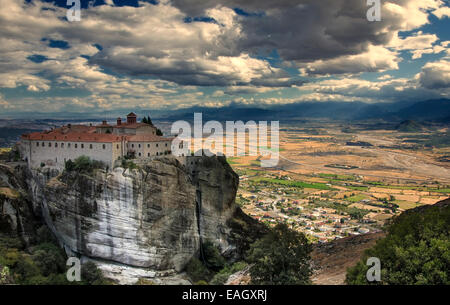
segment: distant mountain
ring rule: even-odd
[[[417,122],[424,121],[434,121],[444,123],[449,122],[446,118],[450,118],[450,100],[446,99],[434,100],[416,102],[407,101],[392,103],[381,103],[371,104],[360,102],[304,102],[282,105],[271,105],[263,107],[247,107],[236,104],[219,108],[201,107],[197,107],[175,110],[168,114],[160,116],[160,119],[175,120],[193,120],[193,112],[201,112],[203,115],[203,120],[217,120],[221,121],[230,120],[242,120],[246,121],[251,120],[278,120],[283,121],[309,119],[320,119],[343,120],[361,121],[371,119],[375,119],[393,122],[401,122],[407,120],[413,120]]]
[[[397,115],[405,119],[428,120],[438,120],[442,119],[446,117],[450,117],[450,100],[446,99],[441,99],[437,100],[431,100],[419,102],[404,108],[398,111]]]
[[[404,121],[403,121],[398,125],[396,129],[399,131],[404,132],[419,132],[423,130],[423,129],[422,125],[412,120],[406,120]]]

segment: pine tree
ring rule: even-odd
[[[149,115],[147,118],[147,124],[149,124],[153,126],[153,124]]]
[[[146,123],[147,125],[148,122],[146,117],[145,116],[142,120],[142,123]]]

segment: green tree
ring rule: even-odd
[[[162,131],[158,128],[157,127],[156,134],[156,135],[160,136],[164,136],[163,135]]]
[[[143,123],[147,124],[148,122],[146,117],[145,116],[142,120],[142,124]]]
[[[254,265],[250,269],[252,284],[274,285],[305,284],[310,284],[309,278],[312,273],[310,265],[310,254],[312,249],[310,244],[304,234],[296,231],[290,230],[286,224],[278,224],[265,236],[253,244],[248,252],[247,257],[248,261]]]
[[[347,270],[346,283],[351,284],[370,284],[366,279],[367,270],[372,266],[366,266],[367,258],[372,257],[380,258],[381,265],[381,282],[371,282],[377,284],[450,284],[450,211],[450,204],[445,206],[429,206],[407,211],[394,219],[388,228],[386,237],[378,241],[375,246],[367,250],[357,265]]]
[[[147,118],[147,124],[149,124],[153,126],[152,120],[151,119],[149,115]]]

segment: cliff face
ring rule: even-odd
[[[6,234],[19,237],[27,244],[34,238],[36,228],[39,223],[39,219],[35,215],[32,210],[32,204],[27,194],[27,186],[22,178],[21,174],[22,172],[20,168],[16,169],[0,163],[0,231]]]
[[[71,172],[60,175],[56,172],[48,171],[33,171],[26,174],[29,193],[32,199],[34,213],[41,215],[69,254],[74,254],[88,260],[94,260],[107,276],[118,279],[121,283],[130,283],[141,277],[154,278],[175,274],[182,270],[191,257],[199,253],[201,241],[210,240],[220,248],[222,252],[231,257],[238,256],[240,247],[233,244],[235,239],[228,224],[236,212],[237,207],[234,202],[239,179],[222,157],[189,157],[185,166],[172,157],[152,161],[134,170],[116,168],[111,173],[98,170],[93,174],[83,174]]]

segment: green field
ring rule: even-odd
[[[272,178],[257,178],[252,181],[259,182],[277,184],[291,187],[308,188],[323,190],[331,190],[334,189],[330,187],[323,183],[309,183],[300,181],[284,180]]]

